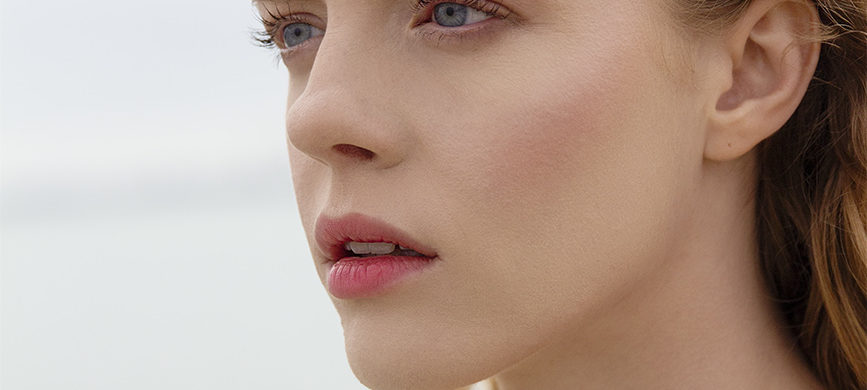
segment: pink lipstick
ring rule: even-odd
[[[356,213],[352,213],[338,218],[333,218],[322,215],[317,220],[315,230],[315,239],[320,251],[326,255],[329,269],[326,286],[332,295],[341,299],[355,299],[375,296],[409,276],[420,272],[431,265],[438,256],[434,250],[418,241],[405,232],[376,218]]]

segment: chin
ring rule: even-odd
[[[347,357],[353,373],[362,384],[373,390],[455,390],[486,379],[496,374],[498,370],[491,359],[478,355],[481,351],[466,350],[459,346],[442,343],[432,339],[422,340],[417,338],[417,344],[397,338],[367,336],[361,339],[354,339],[351,335],[347,335],[346,342]]]
[[[359,353],[348,353],[348,359],[354,374],[361,383],[372,390],[454,390],[485,379],[466,371],[469,367],[455,367],[453,363],[448,363],[448,357],[438,358],[422,352],[407,351],[410,353],[393,356]]]

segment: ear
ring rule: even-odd
[[[782,127],[794,113],[804,96],[814,73],[819,59],[820,46],[819,42],[807,42],[802,38],[816,34],[819,23],[818,11],[811,0],[756,0],[751,3],[740,18],[722,36],[722,66],[715,66],[713,79],[718,81],[711,98],[716,101],[709,102],[708,124],[705,145],[705,159],[717,161],[727,161],[741,157]]]

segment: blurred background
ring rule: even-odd
[[[4,390],[73,389],[360,389],[346,362],[339,319],[317,277],[297,215],[285,145],[283,117],[287,75],[273,53],[255,46],[250,36],[258,21],[249,1],[165,0],[133,1],[3,0],[0,4],[0,124],[0,279],[2,306],[0,313],[0,385]]]

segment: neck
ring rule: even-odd
[[[819,389],[817,381],[801,358],[795,342],[786,331],[765,288],[755,242],[753,187],[735,175],[731,166],[707,165],[703,187],[698,189],[696,199],[702,199],[684,233],[683,244],[664,262],[664,266],[588,322],[580,324],[535,353],[494,378],[499,390],[549,389],[619,389],[632,388],[655,389],[685,388],[700,389]]]

